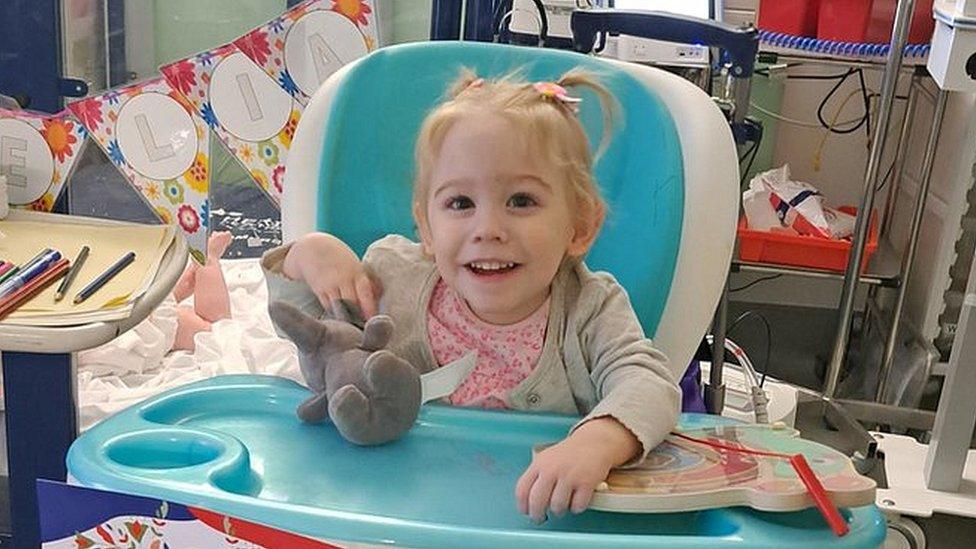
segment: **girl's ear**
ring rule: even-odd
[[[418,202],[414,202],[412,206],[412,213],[416,223],[421,245],[421,249],[424,255],[433,258],[432,242],[429,224],[423,210],[423,206]]]
[[[577,221],[573,236],[569,244],[567,251],[568,255],[575,257],[581,257],[587,253],[595,240],[603,223],[605,216],[605,208],[602,202],[597,200],[585,210]]]

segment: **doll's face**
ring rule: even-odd
[[[418,216],[422,243],[426,252],[433,256],[441,276],[466,302],[479,318],[492,324],[511,324],[526,318],[547,299],[552,281],[565,255],[583,255],[588,243],[577,237],[570,190],[559,178],[557,169],[530,156],[515,135],[509,120],[485,111],[462,118],[447,133],[434,163],[426,195],[426,216]]]

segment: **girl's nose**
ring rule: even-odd
[[[504,217],[501,212],[495,210],[490,208],[483,208],[478,214],[475,221],[476,225],[473,235],[476,242],[481,242],[490,241],[505,242],[508,238]]]

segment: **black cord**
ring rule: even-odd
[[[745,186],[748,175],[758,155],[759,150],[759,146],[758,142],[750,149],[751,155],[745,168],[742,172],[740,178],[740,190]]]
[[[870,98],[864,77],[864,73],[862,69],[858,69],[858,76],[861,89],[863,103],[865,115],[865,134],[868,139],[870,139],[871,124],[870,111]]]
[[[782,274],[773,275],[757,279],[741,287],[737,288],[731,288],[728,290],[730,294],[731,293],[742,291],[751,287],[759,283],[776,279],[782,277]]]
[[[739,315],[730,325],[726,333],[731,334],[740,323],[750,317],[754,317],[760,320],[763,324],[765,328],[766,338],[766,346],[763,365],[761,379],[759,383],[760,389],[764,384],[768,370],[771,354],[772,339],[771,334],[771,328],[769,323],[765,316],[753,310],[749,310]]]
[[[829,75],[788,75],[787,78],[789,79],[808,80],[831,80],[844,79],[850,75],[847,73],[841,73],[843,74]],[[854,69],[849,69],[848,73],[853,70]]]
[[[895,162],[893,161],[889,166],[879,186],[875,190],[875,192],[879,192],[884,188],[888,181],[889,177],[892,173]]]
[[[745,169],[741,171],[740,178],[740,191],[744,186],[749,173],[758,155],[762,140],[763,133],[759,132],[757,139],[754,141],[752,146],[748,149],[746,151],[739,160],[740,166],[747,156],[749,157],[748,163],[746,165]]]
[[[832,133],[839,134],[849,134],[855,132],[867,123],[869,118],[869,109],[866,107],[864,116],[853,127],[842,129],[837,129],[827,122],[824,116],[823,112],[830,99],[840,88],[849,77],[855,74],[861,73],[862,90],[862,97],[868,96],[868,92],[866,87],[863,83],[863,69],[849,69],[838,81],[831,89],[823,99],[817,109],[817,116],[818,120],[823,127]]]
[[[847,72],[834,75],[796,75],[792,74],[786,75],[786,79],[809,80],[834,80],[844,78],[847,76]],[[768,66],[767,68],[754,69],[754,73],[764,76],[770,77]],[[799,62],[794,63],[787,63],[785,67],[787,69],[794,67],[803,65],[805,63]]]
[[[739,163],[741,164],[758,146],[758,142],[753,142],[739,158]]]

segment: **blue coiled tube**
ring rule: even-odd
[[[816,53],[824,53],[832,55],[841,55],[865,57],[887,57],[890,50],[890,44],[871,44],[830,40],[824,40],[808,37],[799,36],[778,32],[760,30],[760,42],[774,46]],[[930,50],[930,44],[910,44],[905,47],[903,57],[916,59],[926,57]]]

